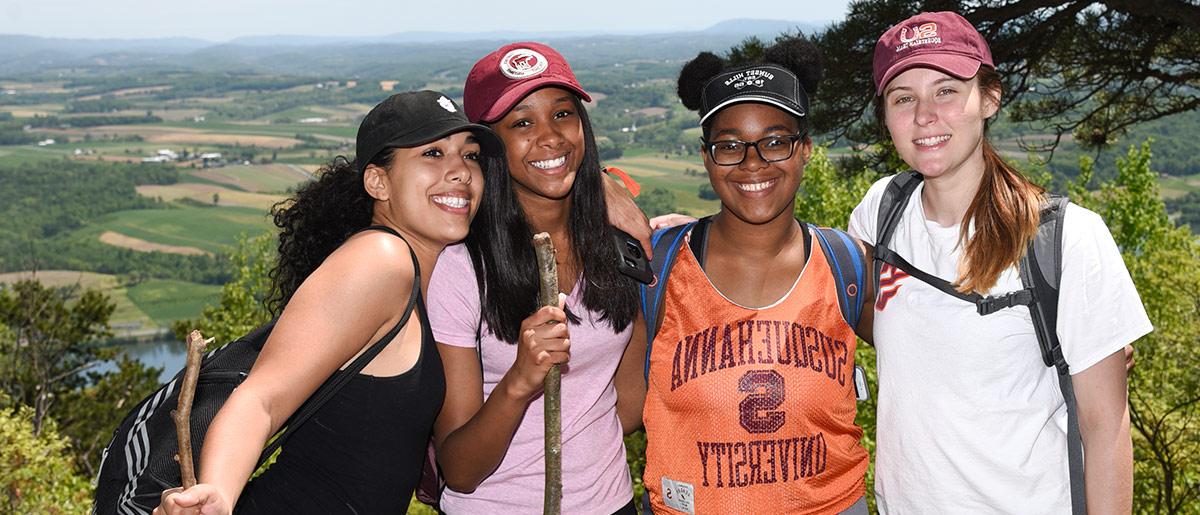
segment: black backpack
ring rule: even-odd
[[[170,413],[177,407],[183,373],[182,369],[173,379],[134,407],[114,432],[114,437],[103,452],[95,489],[92,515],[148,515],[159,504],[161,491],[181,485],[179,465],[175,458],[178,446],[174,423]],[[273,320],[242,337],[205,355],[201,364],[190,420],[193,455],[199,457],[208,426],[225,401],[246,377],[277,321]],[[403,315],[395,327],[345,368],[333,373],[285,423],[283,427],[265,447],[257,461],[256,469],[260,467],[286,442],[289,437],[388,345],[394,336],[407,322],[416,304],[421,281],[414,279],[413,288]],[[384,226],[373,226],[362,230],[381,230],[400,237],[398,233]],[[420,277],[419,265],[410,247],[416,277]]]
[[[1066,402],[1068,417],[1068,452],[1071,498],[1074,515],[1086,514],[1082,444],[1079,429],[1076,404],[1071,377],[1056,333],[1057,309],[1062,262],[1062,219],[1069,201],[1067,197],[1050,195],[1041,210],[1038,231],[1018,266],[1023,288],[1000,296],[982,296],[974,292],[966,294],[959,292],[951,283],[917,268],[906,261],[888,246],[910,198],[923,179],[919,172],[907,171],[894,176],[885,190],[879,206],[872,278],[877,293],[883,264],[887,263],[948,294],[975,305],[979,314],[985,316],[1018,305],[1028,305],[1045,366],[1056,368],[1061,392]]]

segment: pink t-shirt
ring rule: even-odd
[[[631,326],[616,334],[607,321],[599,322],[600,314],[583,309],[580,286],[584,281],[578,281],[566,301],[568,308],[582,318],[579,324],[568,324],[572,344],[570,364],[562,372],[562,475],[563,481],[562,512],[576,514],[611,514],[632,500],[632,485],[626,461],[621,427],[616,411],[615,371],[631,335]],[[540,512],[543,504],[544,474],[544,425],[542,396],[538,394],[531,402],[500,465],[472,494],[465,494],[445,488],[440,505],[446,513],[498,513],[511,514]],[[440,255],[431,278],[427,306],[435,340],[443,344],[474,348],[477,327],[480,322],[481,308],[475,274],[465,245],[448,246]],[[516,346],[495,338],[484,321],[482,328],[483,394],[487,398],[515,360]]]

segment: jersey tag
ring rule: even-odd
[[[864,369],[858,365],[854,365],[854,382],[856,397],[858,401],[865,401],[870,399],[870,394]]]
[[[684,482],[672,480],[664,476],[662,479],[662,497],[665,504],[672,509],[685,513],[694,515],[695,511],[694,506],[694,487],[690,484]]]

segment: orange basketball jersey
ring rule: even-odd
[[[655,513],[735,514],[740,513],[839,513],[863,496],[869,456],[860,443],[862,429],[854,424],[856,405],[853,382],[855,334],[842,317],[831,270],[823,252],[814,244],[806,267],[786,296],[771,306],[755,309],[739,306],[723,296],[712,285],[686,244],[682,248],[666,285],[662,325],[652,344],[644,417],[647,439],[644,483]]]

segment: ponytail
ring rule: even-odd
[[[1030,181],[1001,157],[986,138],[986,121],[982,149],[985,168],[979,188],[964,216],[960,230],[959,245],[963,250],[956,289],[962,292],[986,292],[995,286],[1001,273],[1008,268],[1018,264],[1037,231],[1044,189]],[[976,76],[980,90],[986,97],[1001,91],[1000,77],[992,67],[982,66]]]

